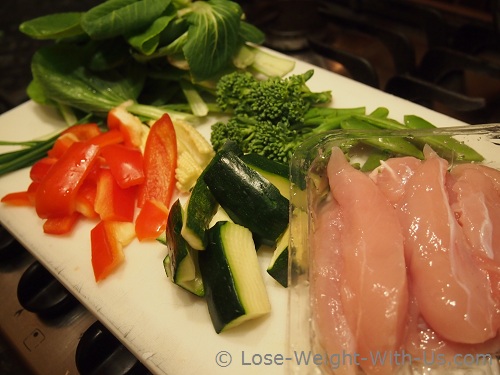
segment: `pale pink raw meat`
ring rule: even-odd
[[[483,173],[490,178],[497,192],[500,192],[500,170],[493,168],[483,164],[465,163],[456,165],[453,169],[455,173],[461,173],[461,169],[475,169]]]
[[[381,161],[381,165],[372,171],[369,176],[378,186],[386,197],[393,205],[397,205],[397,203],[402,196],[404,192],[405,185],[408,180],[421,163],[421,160],[414,157],[399,157],[397,158],[391,158],[385,161]]]
[[[339,205],[331,199],[324,204],[314,210],[314,229],[312,235],[312,244],[311,248],[312,260],[310,271],[311,289],[314,327],[322,350],[329,356],[333,356],[328,367],[334,369],[336,374],[355,374],[354,361],[350,361],[356,351],[353,337],[347,324],[340,297],[340,280],[342,269],[342,260],[340,252],[340,234],[341,226]],[[343,353],[349,354],[343,357]]]
[[[496,190],[494,181],[486,172],[486,167],[479,168],[472,164],[465,164],[453,168],[450,173],[453,178],[453,182],[450,187],[450,193],[452,208],[458,221],[462,227],[465,235],[473,250],[481,255],[500,261],[500,191]]]
[[[427,150],[426,159],[416,171],[407,183],[404,195],[400,203],[400,215],[401,226],[407,230],[405,237],[405,248],[412,286],[412,291],[418,303],[422,316],[432,329],[445,339],[465,343],[480,343],[494,337],[496,333],[494,322],[495,307],[486,273],[476,266],[467,243],[449,205],[445,182],[448,164],[434,153]]]
[[[340,207],[342,218],[341,249],[343,263],[341,296],[343,309],[357,345],[357,352],[361,358],[369,358],[360,365],[367,374],[391,374],[395,366],[387,360],[383,365],[369,360],[378,353],[393,353],[401,347],[407,310],[408,294],[406,272],[403,249],[403,235],[395,210],[370,178],[365,174],[353,168],[347,161],[342,151],[338,148],[333,148],[327,171],[332,195]]]
[[[450,341],[443,338],[430,327],[421,316],[417,301],[414,296],[410,296],[410,303],[407,328],[404,351],[407,355],[403,358],[405,363],[412,361],[415,366],[417,362],[426,367],[442,367],[446,363],[455,363],[460,366],[459,361],[468,360],[470,365],[472,361],[470,355],[478,354],[483,355],[496,353],[500,347],[500,334],[491,339],[479,344],[463,344]],[[478,356],[478,361],[482,358]],[[457,354],[463,355],[457,357]]]

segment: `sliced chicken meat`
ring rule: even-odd
[[[483,166],[480,168],[473,164],[464,164],[456,167],[451,170],[450,196],[452,208],[458,221],[463,228],[465,236],[475,252],[481,255],[500,261],[500,190],[496,190],[495,181],[492,177],[493,172],[485,173],[488,169]]]
[[[412,284],[412,292],[416,299],[422,316],[430,327],[444,339],[468,344],[481,343],[496,336],[495,318],[495,304],[492,296],[487,273],[476,266],[467,241],[450,207],[445,182],[448,164],[434,153],[427,150],[426,159],[411,177],[406,186],[405,192],[400,202],[400,220],[402,228],[406,228],[405,243],[409,272]]]
[[[391,158],[385,161],[381,161],[381,165],[370,173],[370,177],[378,186],[386,197],[393,205],[397,205],[404,192],[405,186],[408,180],[413,174],[416,169],[420,166],[422,160],[412,157],[399,157],[397,158]]]
[[[356,343],[357,352],[361,358],[373,359],[376,353],[393,353],[400,349],[403,337],[407,311],[408,297],[406,271],[403,248],[403,237],[396,211],[370,178],[350,165],[339,148],[333,148],[327,170],[332,196],[339,205],[342,221],[341,239],[340,243],[343,265],[341,283],[341,300],[346,318]],[[367,374],[391,374],[395,365],[386,360],[384,364],[371,360],[361,361],[361,366]]]
[[[355,374],[355,361],[344,360],[342,353],[349,353],[353,356],[356,351],[355,343],[347,323],[340,296],[341,278],[343,266],[340,247],[341,220],[339,206],[334,200],[331,199],[315,211],[314,220],[314,229],[312,235],[312,262],[310,270],[311,289],[313,312],[313,319],[315,330],[318,334],[318,340],[323,351],[331,355],[339,354],[338,361],[326,361],[326,370],[333,369],[335,373],[344,375]]]

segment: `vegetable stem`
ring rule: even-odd
[[[0,176],[4,175],[10,172],[29,166],[46,155],[48,150],[50,150],[61,133],[59,133],[46,140],[34,142],[25,142],[28,143],[34,143],[27,148],[16,151],[6,153],[1,155],[0,160]],[[7,142],[2,142],[3,144]]]

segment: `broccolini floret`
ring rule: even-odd
[[[216,102],[220,109],[232,116],[227,122],[218,122],[212,126],[211,139],[212,145],[217,152],[227,140],[235,141],[244,153],[257,153],[270,159],[282,162],[288,162],[297,146],[311,135],[340,127],[341,120],[355,113],[364,113],[365,108],[341,109],[331,108],[326,106],[331,100],[331,91],[319,92],[313,92],[307,87],[307,82],[312,76],[315,71],[311,70],[303,74],[295,75],[285,78],[276,77],[263,80],[259,80],[249,73],[235,72],[225,75],[219,80],[216,90]]]
[[[327,103],[331,101],[331,91],[311,92],[306,83],[312,76],[314,71],[310,70],[303,74],[291,76],[287,78],[273,77],[263,80],[259,80],[249,73],[234,72],[221,77],[216,87],[216,102],[221,109],[241,116],[254,117],[259,121],[270,121],[276,124],[280,122],[289,125],[303,122],[305,113],[314,105]]]
[[[215,150],[219,150],[227,140],[233,140],[245,154],[252,152],[265,156],[270,159],[282,162],[288,162],[294,150],[307,136],[305,133],[300,133],[281,122],[275,124],[269,121],[259,121],[255,118],[239,116],[234,116],[226,122],[218,122],[212,126],[211,143]]]

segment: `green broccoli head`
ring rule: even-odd
[[[216,87],[216,102],[222,111],[233,111],[241,105],[242,98],[246,98],[255,88],[258,84],[258,82],[253,75],[247,72],[242,72],[236,71],[220,77]]]
[[[285,162],[289,161],[295,148],[303,141],[304,136],[289,128],[287,124],[280,122],[275,124],[269,121],[258,121],[254,118],[237,116],[230,119],[227,123],[219,122],[212,126],[211,137],[211,142],[214,150],[218,150],[229,140],[234,141],[244,153],[256,153],[276,161]]]
[[[218,122],[212,126],[211,137],[211,144],[217,152],[228,140],[234,141],[244,153],[255,153],[265,156],[270,159],[282,162],[288,162],[297,146],[307,137],[312,134],[312,130],[305,125],[305,115],[313,107],[318,104],[331,102],[331,95],[330,91],[315,93],[310,91],[306,84],[313,74],[313,69],[303,74],[291,76],[287,78],[276,77],[263,80],[259,80],[249,73],[234,72],[224,76],[218,82],[216,93],[217,104],[222,109],[231,113],[232,117],[226,123]]]
[[[260,122],[269,121],[275,124],[279,122],[290,125],[303,122],[304,116],[312,105],[329,102],[331,98],[331,92],[323,92],[315,93],[310,91],[306,84],[313,74],[313,69],[303,74],[291,76],[287,78],[275,77],[260,81],[248,72],[234,72],[222,77],[217,84],[216,97],[218,106],[225,111],[230,110],[236,115],[255,118]]]

